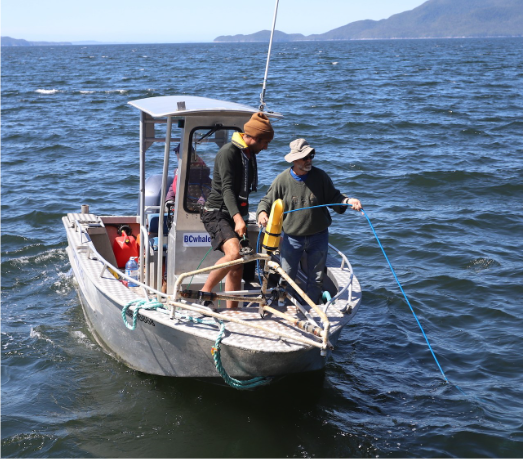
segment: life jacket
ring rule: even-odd
[[[238,197],[240,206],[245,208],[248,204],[249,191],[257,191],[258,178],[256,154],[251,153],[249,159],[244,152],[248,147],[243,138],[244,133],[234,132],[231,139],[232,144],[243,151],[241,156],[243,169],[242,170],[240,193]],[[249,165],[251,165],[253,172],[252,182],[249,179]]]

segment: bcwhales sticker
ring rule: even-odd
[[[183,236],[183,246],[188,247],[209,247],[211,244],[211,239],[208,233],[185,233]]]

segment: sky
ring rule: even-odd
[[[32,41],[65,41],[70,42],[91,40],[104,42],[139,43],[163,43],[210,42],[220,35],[248,34],[271,29],[277,0],[76,0],[1,0],[1,35]],[[376,20],[385,19],[395,14],[414,9],[427,0],[279,0],[276,29],[288,33],[300,33],[306,35],[325,32],[358,20],[371,19]]]

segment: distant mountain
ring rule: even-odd
[[[22,39],[17,39],[5,36],[1,37],[1,46],[55,46],[78,45],[101,45],[124,44],[139,44],[139,42],[121,42],[103,41],[105,42],[90,40],[83,41],[65,42],[55,42],[33,41],[29,41]]]
[[[321,34],[317,34],[306,36],[299,34],[287,34],[275,31],[274,41],[314,41],[337,40],[378,39],[420,38],[500,37],[523,37],[523,0],[429,0],[415,9],[394,15],[387,19],[378,21],[370,20],[357,21]],[[270,32],[263,31],[248,35],[224,36],[215,38],[214,42],[269,42]]]
[[[56,46],[73,45],[69,42],[51,42],[29,41],[22,39],[17,39],[5,36],[1,36],[1,46],[49,46],[51,45]]]
[[[267,30],[262,31],[248,35],[244,35],[240,34],[232,36],[221,36],[216,38],[213,42],[268,42],[270,39],[271,31]],[[274,35],[274,41],[285,42],[305,40],[307,38],[302,34],[287,34],[281,31],[275,30]]]

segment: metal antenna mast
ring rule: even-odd
[[[275,10],[274,13],[273,24],[271,33],[269,46],[266,66],[262,92],[261,91],[260,98],[260,108],[259,106],[260,111],[264,111],[266,106],[265,102],[265,98],[266,86],[268,74],[271,51],[276,22],[277,16],[278,6],[279,0],[276,0]]]

